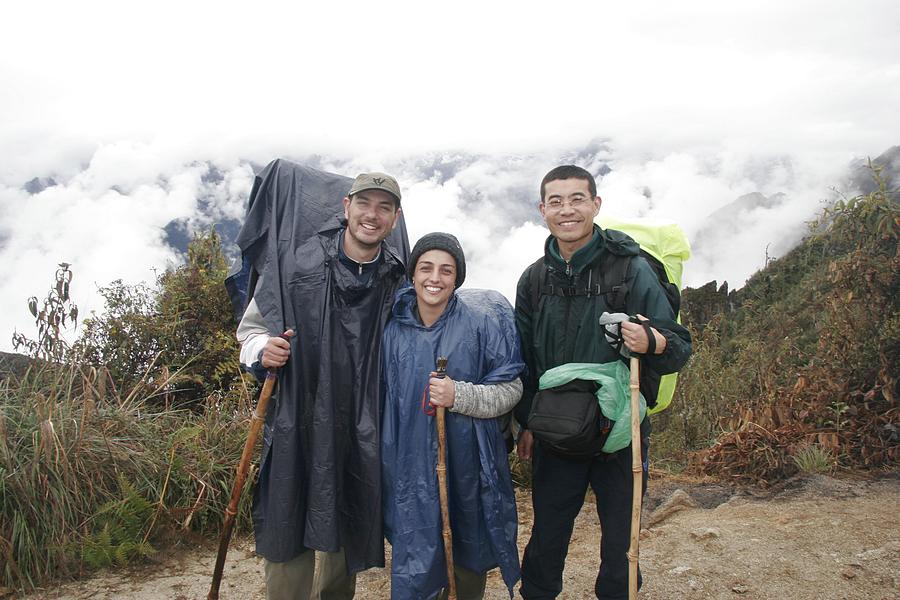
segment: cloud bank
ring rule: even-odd
[[[694,244],[694,258],[686,267],[687,284],[696,285],[715,278],[737,286],[770,256],[782,255],[803,234],[805,224],[835,187],[844,191],[847,164],[898,144],[900,89],[900,4],[887,0],[840,3],[763,1],[745,5],[702,0],[686,3],[652,1],[633,6],[561,1],[551,6],[461,1],[451,7],[403,1],[396,4],[259,2],[254,4],[161,1],[152,3],[18,3],[5,9],[7,28],[0,40],[0,259],[0,348],[8,348],[11,330],[32,331],[24,300],[44,294],[57,262],[73,263],[73,293],[84,314],[99,307],[96,287],[117,278],[138,282],[181,260],[168,242],[216,223],[241,218],[255,170],[279,155],[350,176],[377,168],[399,176],[412,240],[433,229],[457,233],[470,259],[468,285],[494,287],[511,297],[519,272],[539,255],[545,232],[536,207],[539,178],[557,163],[576,163],[598,174],[604,211],[619,217],[679,222]]]
[[[803,234],[805,223],[845,178],[846,165],[819,165],[812,170],[788,157],[699,156],[679,153],[644,162],[619,157],[612,142],[593,142],[570,154],[473,154],[454,152],[404,156],[371,162],[355,157],[308,155],[288,157],[327,170],[352,176],[366,169],[382,169],[397,176],[405,193],[403,206],[412,243],[429,231],[448,231],[458,236],[468,257],[468,286],[496,288],[514,302],[515,285],[523,269],[540,255],[547,233],[538,210],[540,177],[557,163],[576,162],[598,174],[598,192],[604,200],[601,211],[621,219],[680,224],[694,244],[694,257],[685,269],[685,284],[697,286],[713,278],[738,286],[770,257],[786,252]],[[96,289],[118,278],[127,282],[152,281],[157,272],[182,262],[171,238],[172,226],[188,237],[212,226],[242,221],[255,170],[269,158],[261,156],[226,162],[198,156],[190,162],[173,160],[167,147],[126,141],[102,146],[84,161],[84,168],[68,176],[65,169],[41,173],[41,179],[26,186],[0,188],[0,262],[7,267],[0,288],[0,329],[31,332],[24,298],[45,293],[56,264],[63,261],[73,264],[72,294],[84,314],[102,308]]]

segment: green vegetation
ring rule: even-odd
[[[239,348],[234,335],[237,325],[222,284],[227,274],[227,266],[218,235],[212,230],[195,238],[189,246],[187,264],[177,269],[167,271],[159,277],[155,289],[142,284],[130,286],[117,281],[100,290],[107,304],[104,316],[85,319],[83,332],[73,351],[81,355],[86,363],[108,369],[114,382],[128,388],[146,382],[143,392],[175,371],[179,375],[160,391],[164,393],[161,399],[169,404],[190,405],[203,402],[206,397],[228,389],[239,376],[237,359]]]
[[[79,574],[86,568],[124,561],[153,552],[153,542],[174,530],[218,531],[249,421],[248,395],[236,388],[202,411],[164,409],[132,393],[117,394],[105,384],[109,373],[72,363],[65,365],[47,363],[33,366],[20,381],[5,380],[0,387],[0,516],[0,551],[4,559],[1,586],[24,588],[53,577]],[[239,526],[248,527],[247,501],[240,514]]]
[[[834,466],[834,457],[831,451],[818,444],[811,444],[796,451],[792,458],[797,467],[802,473],[811,474],[820,474],[830,472]]]
[[[841,468],[875,468],[896,463],[900,455],[900,415],[896,403],[898,385],[896,364],[900,363],[900,210],[883,183],[871,194],[837,202],[812,225],[812,233],[800,246],[754,275],[742,290],[717,297],[713,288],[685,292],[688,322],[695,335],[695,354],[680,378],[674,406],[657,424],[657,448],[682,463],[691,462],[702,471],[742,482],[767,483],[795,473],[799,467],[793,457],[804,448],[816,445],[828,451]],[[691,322],[691,311],[715,315],[706,323]],[[704,300],[718,310],[702,306]]]
[[[30,355],[48,360],[60,360],[69,349],[61,335],[70,323],[73,328],[77,326],[78,309],[68,294],[73,273],[69,270],[70,264],[64,262],[59,264],[55,276],[55,282],[40,307],[36,295],[28,299],[28,308],[34,318],[38,332],[37,339],[31,339],[22,333],[15,331],[12,337],[13,347],[17,350],[23,350]]]
[[[213,537],[219,530],[249,423],[251,389],[238,371],[233,331],[236,326],[221,284],[226,270],[216,234],[200,235],[192,244],[187,264],[161,275],[158,291],[115,283],[104,291],[110,313],[90,320],[80,340],[65,352],[64,362],[34,360],[24,374],[0,380],[0,587],[27,589],[49,579],[80,575],[87,569],[126,562],[152,553],[157,542],[193,530]],[[241,502],[237,528],[249,530],[249,485]]]

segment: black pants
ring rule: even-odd
[[[575,519],[583,505],[588,484],[593,489],[597,502],[597,511],[601,527],[600,566],[595,585],[596,598],[603,600],[625,600],[628,595],[628,562],[626,554],[629,545],[633,487],[630,445],[614,454],[583,460],[565,458],[549,452],[537,443],[534,450],[532,496],[534,519],[531,536],[523,557],[521,595],[528,600],[554,599],[562,590],[562,574]],[[645,418],[641,425],[643,476],[643,488],[646,492],[650,425],[649,419]],[[642,580],[638,570],[638,586]]]

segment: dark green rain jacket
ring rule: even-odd
[[[548,369],[571,362],[605,363],[624,358],[606,341],[603,330],[598,321],[603,312],[613,312],[603,295],[577,295],[573,296],[541,295],[536,306],[532,306],[531,272],[540,263],[535,263],[527,268],[518,281],[515,310],[516,322],[522,342],[522,354],[527,366],[523,397],[515,411],[516,420],[524,426],[541,376]],[[593,264],[600,262],[604,253],[609,252],[622,256],[634,256],[628,272],[629,291],[625,302],[626,312],[631,315],[640,314],[651,319],[655,328],[666,338],[667,346],[663,354],[644,357],[641,361],[661,375],[678,371],[688,360],[692,349],[690,333],[675,321],[675,315],[653,269],[639,254],[639,246],[630,236],[615,230],[604,230],[594,224],[594,234],[591,241],[575,253],[567,264],[561,257],[556,239],[551,235],[546,241],[544,259],[547,282],[556,286],[582,288]]]

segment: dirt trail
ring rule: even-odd
[[[900,600],[900,479],[894,477],[873,481],[841,480],[819,475],[793,480],[777,491],[734,492],[725,486],[665,477],[652,482],[644,513],[641,554],[645,583],[639,596],[645,600],[683,599]],[[209,546],[162,551],[153,564],[141,568],[106,572],[86,580],[27,595],[27,600],[126,599],[142,600],[161,599],[190,600],[206,598],[215,549]],[[564,576],[564,590],[559,599],[591,599],[597,565],[599,529],[590,497],[578,518]],[[230,551],[221,594],[221,599],[261,600],[265,599],[261,560],[253,555],[251,540],[238,540]],[[375,569],[359,576],[357,599],[389,599],[389,571]],[[532,517],[527,492],[519,496],[520,524],[520,551],[527,541]],[[489,575],[487,599],[508,598],[498,574]]]

